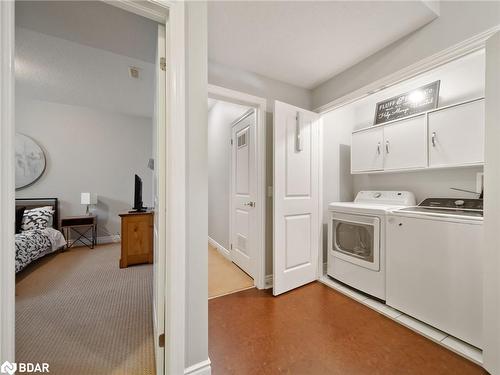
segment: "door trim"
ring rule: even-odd
[[[266,117],[267,103],[266,99],[241,92],[210,84],[208,86],[208,97],[215,99],[252,107],[256,110],[256,152],[257,164],[256,168],[257,178],[257,199],[256,204],[257,216],[259,220],[257,234],[257,248],[256,253],[258,266],[255,272],[254,284],[259,289],[265,289],[266,271],[266,202],[267,198],[266,193]]]
[[[165,198],[169,209],[166,230],[170,234],[167,244],[167,261],[165,266],[167,271],[166,290],[166,328],[168,332],[165,354],[165,374],[184,374],[185,366],[185,334],[186,248],[185,223],[186,211],[185,198],[186,184],[185,173],[186,163],[185,144],[186,140],[185,127],[186,104],[185,91],[185,3],[165,0],[151,0],[144,2],[129,0],[108,1],[109,4],[154,20],[165,23],[167,28],[167,53],[170,60],[170,68],[167,73],[168,102],[167,131],[170,136],[163,146],[167,148],[168,167],[167,172],[168,190]],[[14,51],[15,47],[14,34],[15,26],[14,1],[1,1],[0,6],[0,120],[0,175],[1,179],[0,192],[0,244],[2,249],[14,249],[13,223],[15,192],[13,151],[15,126],[14,117],[15,110],[14,101]],[[0,251],[0,340],[0,363],[6,360],[15,361],[15,291],[14,252]]]
[[[1,52],[0,69],[0,190],[0,318],[0,363],[7,361],[15,362],[15,252],[11,249],[15,249],[13,220],[15,208],[14,144],[15,122],[14,86],[15,82],[14,69],[14,46],[15,18],[14,13],[15,5],[14,1],[1,1],[0,6],[0,48]]]

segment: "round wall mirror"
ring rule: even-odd
[[[15,186],[16,190],[24,188],[36,182],[44,173],[46,166],[46,160],[45,155],[41,147],[31,138],[23,134],[16,133],[15,138]]]

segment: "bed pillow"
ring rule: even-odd
[[[22,232],[23,231],[39,229],[44,229],[50,226],[50,225],[54,211],[49,205],[45,207],[41,207],[27,210],[24,211],[21,227]]]
[[[21,232],[22,221],[26,207],[16,207],[15,226],[15,233],[17,234]]]

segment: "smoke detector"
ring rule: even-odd
[[[129,69],[129,74],[130,78],[139,79],[139,75],[140,69],[136,67],[130,66]]]

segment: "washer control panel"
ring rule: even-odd
[[[416,205],[415,197],[413,193],[408,191],[360,191],[356,196],[354,202],[360,203],[383,204],[388,204],[398,206],[412,206]]]

